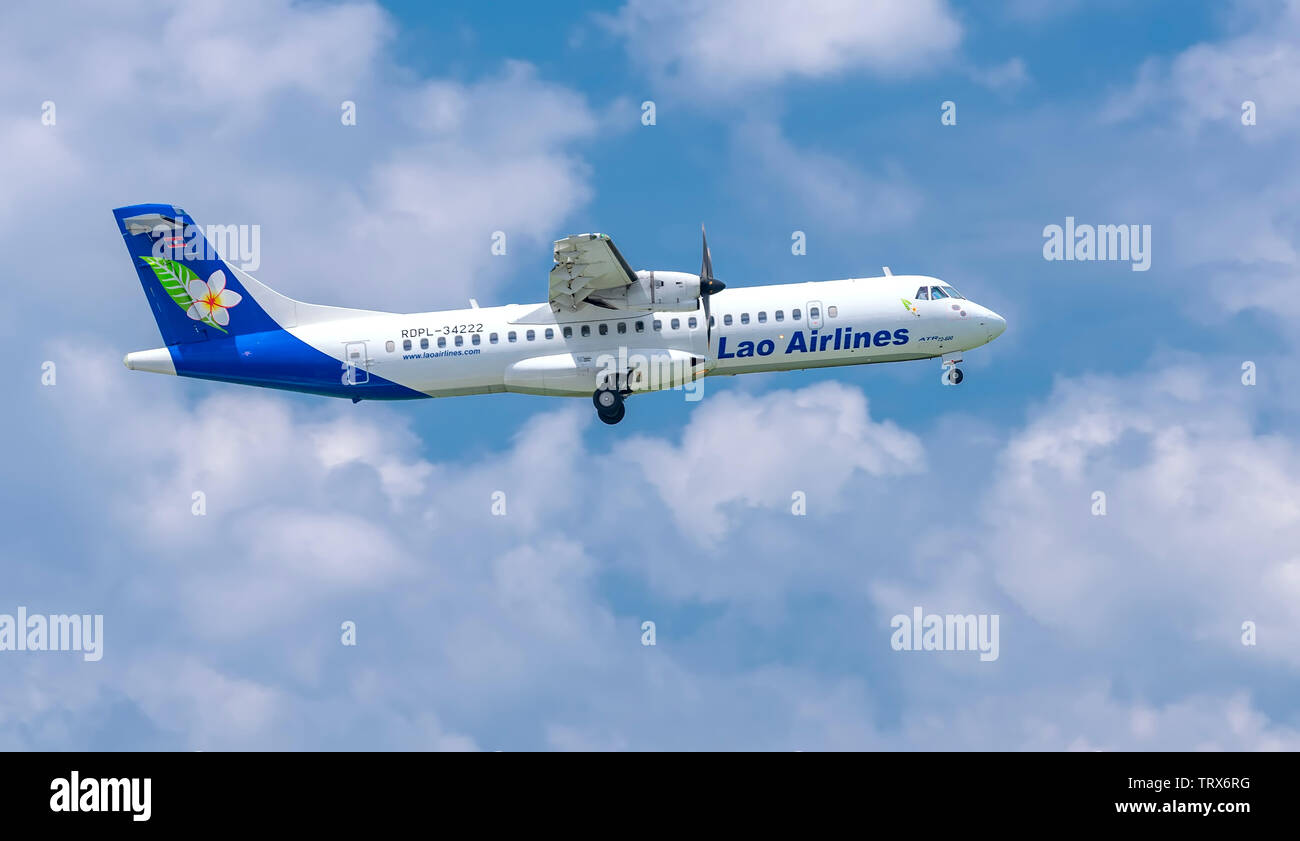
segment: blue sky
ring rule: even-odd
[[[1300,8],[1294,3],[795,3],[464,4],[275,2],[97,9],[73,3],[0,11],[0,231],[6,294],[0,333],[16,352],[0,525],[0,612],[103,613],[104,659],[91,664],[70,653],[0,652],[0,746],[11,748],[844,749],[1296,749],[1300,626],[1300,441],[1296,441],[1297,239]],[[108,212],[116,205],[177,202],[202,222],[262,226],[261,280],[300,300],[407,311],[542,299],[552,239],[593,229],[610,233],[635,267],[694,271],[706,223],[717,275],[733,287],[898,272],[938,275],[1009,319],[1005,335],[967,357],[962,387],[942,388],[927,362],[710,380],[698,404],[671,393],[637,399],[617,428],[596,423],[587,402],[500,395],[387,405],[348,403],[125,372],[121,354],[157,345],[157,332]],[[1001,616],[1000,658],[892,650],[889,619],[912,610]],[[1043,228],[1069,216],[1086,223],[1151,225],[1152,266],[1043,260]],[[357,622],[358,645],[340,645],[341,622]],[[341,102],[356,102],[357,126],[339,124]],[[641,622],[656,622],[657,646],[641,645]],[[508,233],[506,256],[488,251],[495,230]],[[807,233],[808,254],[791,254],[791,232]],[[957,125],[940,124],[942,102],[956,102]],[[790,514],[794,491],[808,496],[807,516]],[[490,514],[494,491],[507,496],[507,516]],[[1257,103],[1257,124],[1241,123],[1243,101]],[[191,515],[193,492],[206,494],[208,514]],[[656,125],[640,123],[643,101],[655,102]],[[1092,515],[1094,492],[1107,494],[1107,515]],[[57,384],[41,385],[44,362],[56,363]]]

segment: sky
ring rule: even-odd
[[[55,1],[0,10],[0,328],[14,376],[0,427],[8,446],[0,492],[0,613],[102,614],[102,658],[65,651],[0,651],[0,748],[142,750],[1106,750],[1300,750],[1300,400],[1287,366],[1299,361],[1300,2],[1207,3],[693,0],[560,5],[288,2],[81,4]],[[509,395],[363,404],[126,371],[121,356],[160,341],[110,210],[139,202],[177,203],[202,223],[260,226],[260,281],[314,303],[409,312],[543,300],[553,240],[589,230],[609,233],[634,268],[695,271],[706,224],[717,277],[732,287],[900,273],[936,275],[1007,318],[1007,333],[965,357],[963,385],[944,388],[936,360],[707,380],[698,403],[673,392],[635,397],[618,427],[599,423],[588,401]],[[1070,218],[1089,224],[1150,226],[1151,263],[1045,260],[1044,229]],[[893,618],[923,613],[998,616],[999,653],[896,650]]]

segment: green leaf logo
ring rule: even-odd
[[[197,274],[185,266],[175,261],[145,256],[139,257],[150,267],[168,295],[182,310],[188,312],[194,302],[186,288],[192,280],[201,280]],[[201,319],[203,323],[224,333],[228,332],[209,316]]]

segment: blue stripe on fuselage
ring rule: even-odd
[[[296,391],[328,396],[368,399],[412,399],[429,396],[420,392],[371,374],[367,383],[352,386],[343,382],[345,370],[343,362],[316,349],[284,330],[280,329],[168,346],[178,375],[182,376]]]

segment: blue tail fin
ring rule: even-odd
[[[169,345],[187,344],[227,336],[281,329],[281,325],[268,314],[240,280],[240,274],[232,270],[215,250],[204,232],[184,210],[167,204],[143,204],[118,208],[113,211],[165,343]]]

